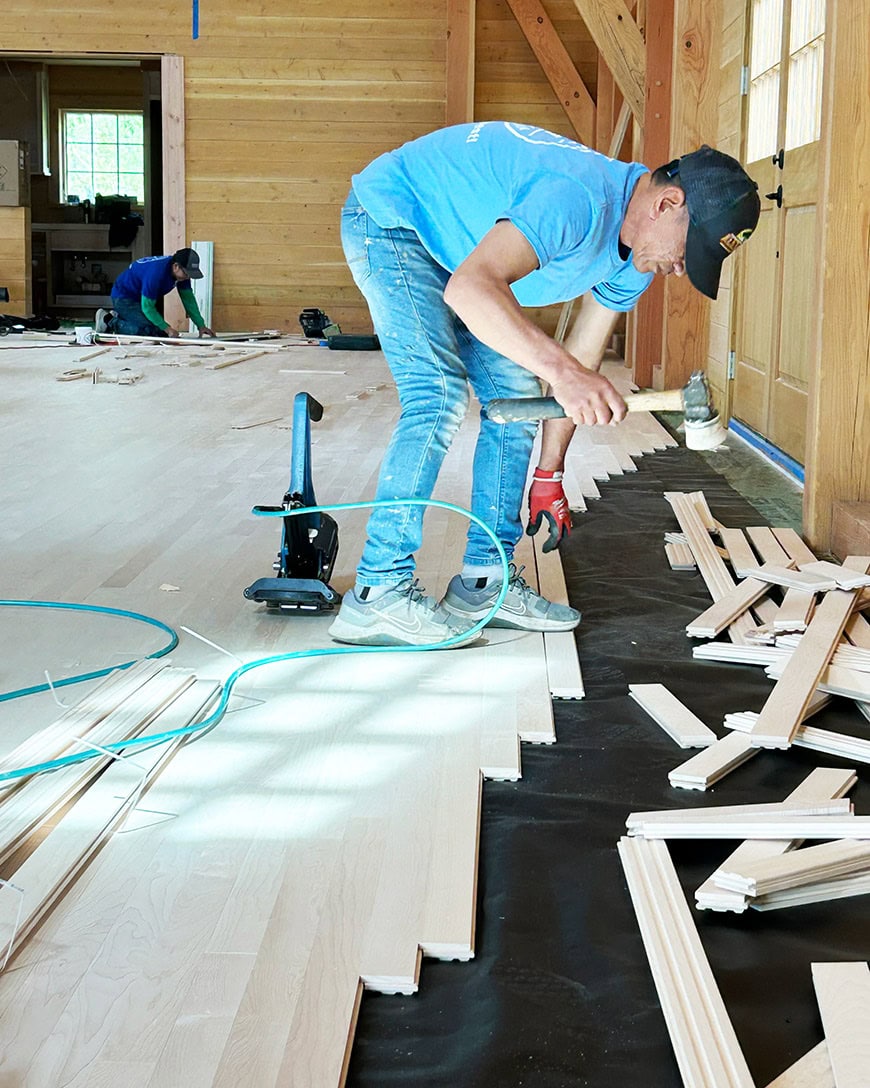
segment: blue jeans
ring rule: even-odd
[[[368,303],[372,320],[397,388],[401,412],[382,462],[376,499],[430,498],[446,453],[464,417],[469,401],[469,382],[481,405],[500,397],[540,396],[541,386],[536,376],[475,338],[442,298],[450,274],[429,255],[414,231],[398,228],[382,229],[370,218],[352,191],[342,212],[341,231],[343,248],[353,277]],[[520,510],[537,423],[496,424],[482,417],[473,463],[471,510],[494,531],[510,558],[522,532]],[[422,542],[423,506],[380,507],[372,512],[367,527],[367,540],[358,569],[358,581],[365,585],[393,585],[413,575],[415,554]],[[476,524],[470,523],[464,562],[477,566],[497,565],[500,561],[492,541]]]
[[[116,315],[112,331],[118,334],[144,336],[164,336],[165,332],[152,323],[145,315],[139,302],[133,299],[117,298],[112,296],[112,305]]]

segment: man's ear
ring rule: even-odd
[[[685,205],[685,192],[680,186],[668,185],[657,188],[653,191],[653,199],[650,210],[650,219],[656,220],[666,210],[675,210]]]

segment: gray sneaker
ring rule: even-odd
[[[573,630],[581,621],[581,613],[573,608],[550,601],[535,592],[522,577],[523,568],[511,563],[509,587],[503,603],[487,626],[539,632],[560,632]],[[442,603],[445,609],[455,616],[474,622],[484,617],[494,603],[500,588],[499,581],[481,589],[468,588],[458,574],[452,578]]]
[[[98,334],[104,334],[110,332],[111,320],[113,311],[106,308],[101,308],[96,311],[94,326],[94,331]]]
[[[432,598],[425,596],[416,579],[391,588],[371,602],[360,601],[352,591],[345,594],[338,615],[329,628],[329,634],[336,641],[358,645],[395,646],[420,646],[431,645],[465,633],[474,625],[474,621],[454,617]],[[470,636],[455,642],[450,648],[466,645],[481,637],[478,631]]]

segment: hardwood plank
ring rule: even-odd
[[[837,1088],[858,1088],[866,1082],[866,1071],[870,1057],[870,1037],[865,1030],[870,1000],[870,971],[866,962],[848,963],[825,963],[813,962],[812,977],[824,1029],[829,1058]]]
[[[764,747],[787,747],[792,741],[806,707],[828,662],[833,654],[854,605],[855,593],[835,590],[828,594],[817,608],[799,647],[789,659],[781,678],[768,698],[750,735],[754,743]]]
[[[836,1088],[826,1041],[823,1040],[770,1083],[766,1088]]]
[[[718,868],[696,889],[695,900],[697,909],[729,910],[742,913],[748,906],[748,898],[745,894],[723,889],[717,884],[716,877],[720,872],[739,871],[742,866],[760,860],[780,856],[795,846],[795,842],[783,841],[748,840],[740,844]],[[858,781],[854,771],[829,768],[815,768],[785,800],[796,801],[844,797]]]
[[[706,747],[715,743],[716,735],[663,685],[657,684],[629,684],[629,694],[680,747]]]
[[[700,753],[676,767],[669,774],[669,783],[676,788],[705,789],[751,758],[759,750],[752,747],[747,738],[740,734],[730,734],[704,749]]]

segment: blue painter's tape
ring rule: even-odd
[[[779,467],[801,484],[805,483],[805,469],[802,465],[761,435],[737,419],[731,418],[728,428],[753,447],[762,453]]]

